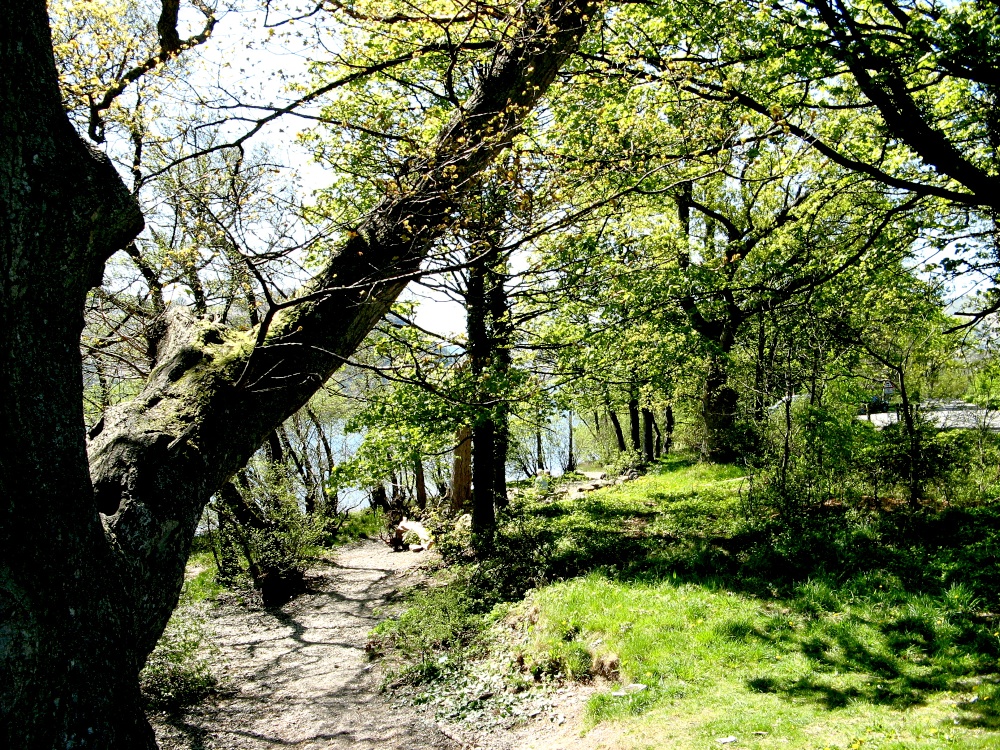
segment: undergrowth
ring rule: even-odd
[[[188,562],[188,574],[183,585],[179,602],[165,630],[140,674],[140,686],[145,703],[149,709],[171,712],[196,703],[214,693],[218,686],[218,680],[212,671],[208,657],[211,650],[205,628],[204,606],[225,590],[216,580],[216,568],[213,554],[207,550],[205,540],[197,540]]]

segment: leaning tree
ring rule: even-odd
[[[487,59],[477,67],[474,85],[400,179],[399,189],[381,199],[329,255],[320,271],[293,299],[272,305],[255,330],[238,331],[178,310],[168,315],[148,381],[136,398],[108,411],[88,442],[84,429],[80,340],[87,291],[101,282],[105,262],[143,229],[143,214],[108,160],[80,139],[63,110],[44,0],[9,0],[0,7],[0,269],[0,352],[4,449],[0,454],[3,517],[0,533],[0,741],[11,747],[155,747],[154,737],[140,707],[137,676],[177,602],[187,555],[204,504],[247,460],[276,426],[297,410],[354,349],[404,287],[428,249],[452,219],[461,188],[505,148],[579,42],[595,7],[591,0],[542,0],[501,26]],[[162,45],[170,48],[176,36],[177,0],[163,0]]]

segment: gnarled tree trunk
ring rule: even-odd
[[[108,411],[87,452],[84,433],[80,340],[86,291],[100,282],[106,258],[132,240],[143,225],[140,211],[106,159],[92,152],[76,135],[62,110],[44,0],[9,0],[0,6],[0,343],[5,449],[0,455],[3,514],[0,543],[0,745],[21,748],[144,748],[156,744],[139,704],[138,673],[163,630],[178,597],[191,541],[205,503],[248,459],[278,424],[297,411],[353,350],[392,303],[450,218],[463,185],[502,150],[581,38],[591,2],[543,2],[499,48],[469,100],[442,129],[425,160],[415,163],[403,192],[380,203],[293,304],[265,321],[260,335],[240,333],[176,310],[171,313],[150,379],[135,400]]]

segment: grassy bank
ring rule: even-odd
[[[621,747],[709,747],[721,738],[736,737],[740,747],[867,748],[995,747],[1000,745],[998,587],[999,508],[993,505],[931,512],[916,517],[901,513],[872,513],[831,502],[791,522],[751,505],[739,470],[674,459],[644,478],[576,500],[524,502],[506,518],[497,556],[479,565],[451,568],[449,583],[417,594],[410,612],[376,632],[376,641],[405,664],[398,673],[433,687],[435,678],[490,661],[512,660],[518,668],[505,681],[512,692],[543,681],[604,679],[588,706],[589,722],[614,722]]]

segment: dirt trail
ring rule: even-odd
[[[391,602],[393,596],[419,582],[424,574],[419,567],[429,561],[429,553],[391,553],[384,544],[368,541],[341,549],[335,560],[311,571],[309,592],[279,609],[263,610],[224,602],[213,605],[207,612],[207,630],[217,650],[212,662],[227,692],[176,717],[151,717],[162,750],[273,750],[280,747],[301,750],[396,750],[409,749],[474,750],[589,750],[605,746],[606,733],[600,728],[581,738],[583,703],[593,686],[569,686],[552,695],[549,709],[529,720],[506,729],[492,728],[479,731],[468,724],[435,724],[432,711],[421,712],[403,697],[379,692],[379,670],[367,660],[364,649],[369,631],[383,616],[376,612]]]
[[[274,748],[333,749],[458,748],[462,746],[413,709],[378,693],[378,676],[364,655],[367,633],[380,619],[374,612],[396,593],[419,580],[418,566],[427,560],[427,553],[389,553],[384,544],[365,542],[343,549],[334,561],[312,572],[311,591],[278,610],[251,610],[221,603],[210,611],[208,626],[219,652],[215,658],[224,683],[232,692],[189,711],[178,719],[153,721],[162,750],[262,750]]]

